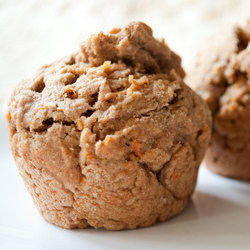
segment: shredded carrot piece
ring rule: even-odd
[[[112,61],[105,61],[103,65],[100,67],[105,70],[106,69],[110,66],[111,62]]]
[[[79,130],[83,130],[83,124],[81,119],[78,119],[77,122],[77,127]]]
[[[132,147],[136,155],[136,156],[140,158],[141,156],[140,150],[139,147],[139,143],[137,141],[133,141],[133,146]]]
[[[11,119],[11,116],[9,112],[5,115],[5,117],[10,123]]]
[[[57,220],[61,220],[61,218],[56,212],[56,216]]]
[[[113,29],[109,31],[109,33],[114,34],[116,34],[121,31],[121,28],[118,28],[117,27],[113,28]]]
[[[92,158],[92,154],[90,152],[86,152],[85,155],[87,159],[87,160],[91,160]]]
[[[107,144],[111,142],[111,138],[109,137],[107,137],[104,142],[106,144]]]

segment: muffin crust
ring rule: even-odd
[[[93,36],[81,46],[81,50],[73,55],[41,68],[34,77],[21,83],[14,91],[9,103],[9,126],[11,147],[18,168],[37,208],[46,220],[65,228],[103,227],[112,230],[129,229],[148,226],[158,221],[163,221],[183,211],[195,187],[198,168],[208,144],[210,133],[210,114],[206,105],[183,81],[184,72],[180,64],[180,58],[163,43],[153,38],[151,29],[143,23],[132,23],[122,29],[118,28],[107,34],[101,33]]]

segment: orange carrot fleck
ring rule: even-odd
[[[141,155],[138,142],[137,141],[133,141],[133,146],[132,147],[137,157],[141,158]]]
[[[83,124],[81,120],[79,118],[77,121],[77,127],[79,130],[83,130]]]
[[[111,61],[105,61],[103,65],[100,67],[105,70],[106,69],[108,69],[111,63]]]
[[[85,155],[87,160],[91,160],[92,158],[92,154],[90,152],[86,152]]]
[[[9,112],[5,115],[5,117],[10,123],[11,119],[11,116]]]
[[[105,144],[109,144],[111,141],[111,137],[107,137],[104,142]]]

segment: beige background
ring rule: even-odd
[[[0,0],[0,106],[4,107],[12,88],[23,79],[32,75],[36,69],[44,64],[53,61],[78,49],[79,45],[90,33],[97,32],[101,30],[108,30],[115,26],[125,24],[130,21],[135,20],[139,20],[144,21],[152,27],[157,37],[164,37],[171,48],[183,57],[183,64],[186,70],[188,68],[198,48],[204,40],[207,37],[225,25],[239,21],[250,16],[250,1],[246,0],[219,0],[215,1],[205,0],[172,0],[168,1],[154,0],[127,0],[123,1],[113,0],[38,0]]]

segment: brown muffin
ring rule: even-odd
[[[34,77],[19,84],[13,93],[9,103],[9,111],[7,115],[11,147],[17,166],[26,186],[29,191],[36,206],[46,220],[65,228],[103,227],[110,230],[129,229],[148,226],[158,221],[163,221],[183,211],[195,187],[198,169],[208,144],[210,133],[210,113],[205,103],[183,81],[184,72],[180,64],[180,58],[170,50],[164,42],[153,38],[151,29],[143,23],[131,23],[122,29],[116,28],[106,34],[101,33],[91,36],[81,47],[80,51],[71,56],[41,68]]]
[[[229,27],[212,37],[204,46],[197,56],[196,61],[190,73],[187,78],[187,83],[194,87],[207,103],[212,112],[213,120],[212,139],[205,158],[205,163],[208,168],[219,174],[230,177],[245,180],[250,180],[250,85],[250,49],[249,45],[250,35],[250,21],[241,26]]]

